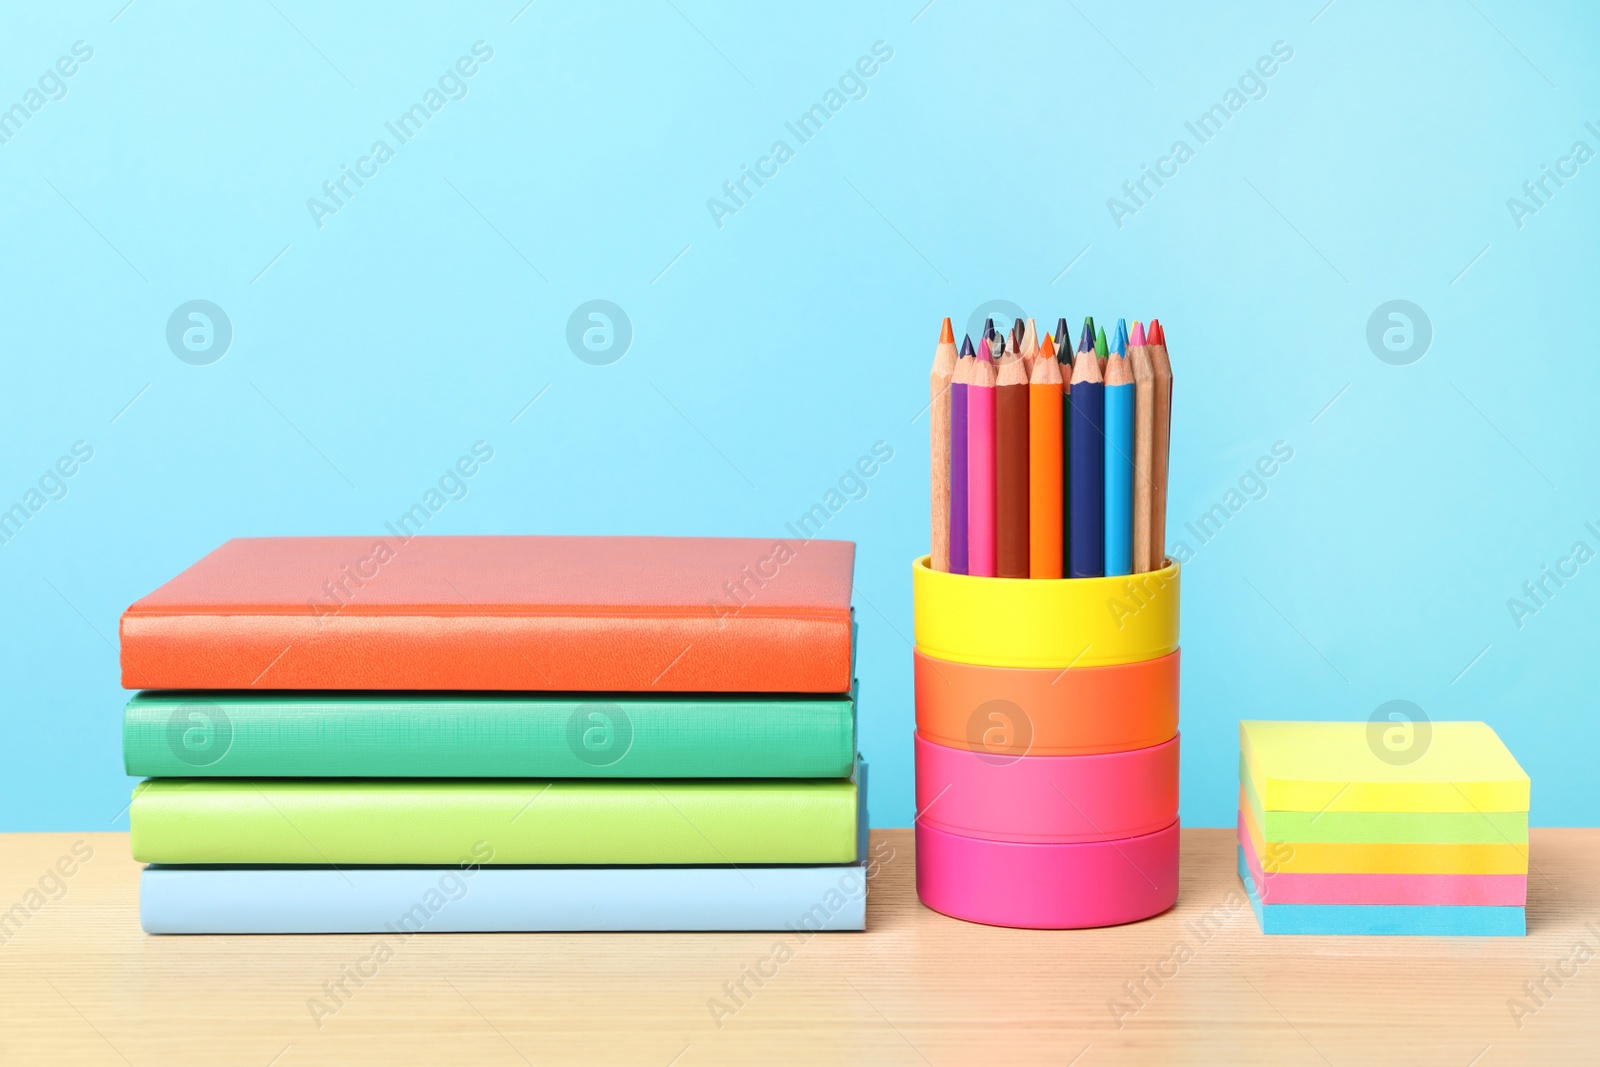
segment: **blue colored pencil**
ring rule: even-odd
[[[1070,438],[1070,518],[1069,577],[1099,577],[1104,575],[1104,483],[1105,479],[1104,388],[1095,349],[1093,327],[1086,323],[1073,368],[1069,392]]]
[[[968,574],[968,508],[967,389],[970,382],[975,360],[975,353],[969,336],[964,338],[951,386],[950,515],[950,572],[958,574]]]
[[[1111,345],[1104,383],[1105,469],[1104,572],[1108,577],[1132,573],[1132,529],[1135,410],[1135,387],[1131,364],[1126,354],[1125,327],[1120,319],[1117,334]]]

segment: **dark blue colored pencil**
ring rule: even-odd
[[[1104,388],[1095,349],[1092,327],[1086,324],[1072,371],[1068,404],[1070,448],[1069,503],[1070,527],[1068,577],[1099,577],[1104,575],[1104,479],[1105,475]]]

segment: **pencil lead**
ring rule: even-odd
[[[959,353],[960,357],[971,357],[975,356],[975,350],[970,339],[970,335],[964,335],[961,347]]]
[[[1146,335],[1142,323],[1136,320],[1133,326],[1130,340],[1130,344],[1135,347],[1140,347],[1146,345]]]
[[[1092,322],[1086,320],[1077,350],[1080,353],[1095,351],[1094,335]]]
[[[950,343],[954,343],[953,330],[951,319],[946,316],[943,320],[940,339],[940,344]]]
[[[1089,316],[1086,316],[1084,322],[1091,332],[1092,337],[1095,326],[1093,315]]]
[[[989,339],[986,337],[980,341],[977,352],[977,359],[981,361],[992,361],[992,351]]]
[[[1039,352],[1040,358],[1049,359],[1054,359],[1056,356],[1056,350],[1052,336],[1047,332],[1039,348]]]
[[[1068,325],[1065,317],[1059,317],[1054,336],[1060,344],[1065,345],[1070,343],[1070,334]]]
[[[1107,337],[1103,328],[1098,328],[1096,332],[1095,345],[1095,350],[1097,358],[1102,360],[1106,358],[1108,353]]]
[[[1127,327],[1127,322],[1125,318],[1119,318],[1117,321],[1116,335],[1120,342],[1120,346],[1119,351],[1125,352],[1129,343],[1129,335]]]
[[[983,333],[983,339],[992,339],[995,335],[994,319],[991,317],[986,318]]]
[[[1153,318],[1147,331],[1148,343],[1152,344],[1166,346],[1164,330],[1158,319]]]
[[[1111,340],[1110,349],[1111,354],[1121,357],[1125,356],[1127,351],[1126,336],[1125,332],[1120,327]]]

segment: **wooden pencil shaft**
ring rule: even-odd
[[[1170,463],[1170,442],[1173,378],[1166,345],[1149,345],[1152,360],[1154,387],[1153,403],[1152,466],[1153,476],[1150,538],[1152,569],[1160,569],[1165,559],[1167,503]]]
[[[1154,541],[1152,530],[1154,474],[1153,465],[1154,430],[1154,372],[1147,346],[1140,345],[1131,350],[1135,385],[1135,432],[1133,526],[1133,573],[1144,573],[1157,569],[1157,561],[1152,549]]]

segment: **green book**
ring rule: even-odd
[[[127,774],[144,777],[542,778],[839,778],[849,776],[855,755],[855,696],[678,694],[668,696],[481,693],[147,692],[134,696],[125,707],[123,746]]]
[[[171,864],[373,865],[489,864],[502,865],[675,865],[852,863],[857,858],[857,784],[855,778],[721,781],[471,780],[153,779],[136,785],[130,809],[132,856],[139,862]]]

